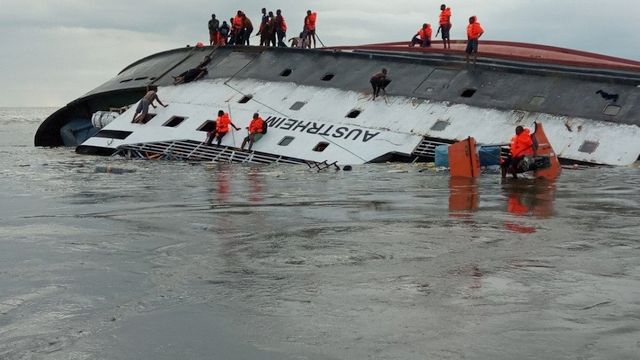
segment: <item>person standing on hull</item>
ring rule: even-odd
[[[391,81],[391,79],[387,77],[387,68],[382,68],[380,72],[373,75],[370,80],[373,90],[373,96],[372,100],[374,100],[379,94],[382,89],[386,97],[386,86],[388,86]]]
[[[431,47],[431,42],[432,30],[430,24],[425,23],[418,31],[414,36],[411,41],[410,47],[414,47],[416,44],[420,44],[420,47]]]
[[[230,42],[231,45],[244,45],[244,25],[243,12],[239,9],[236,16],[232,20],[232,39]]]
[[[251,34],[253,31],[253,27],[252,23],[245,13],[242,14],[243,20],[243,29],[244,45],[250,46],[250,40]]]
[[[311,48],[311,41],[313,41],[313,48],[316,48],[316,25],[317,13],[307,9],[307,14],[304,20],[304,31],[306,34],[307,39],[307,43]]]
[[[219,21],[219,20],[216,19],[216,15],[212,14],[211,19],[208,23],[208,26],[210,38],[210,45],[218,44]]]
[[[285,20],[282,14],[280,9],[279,8],[276,12],[276,16],[275,18],[274,25],[278,40],[277,46],[280,47],[287,47],[284,41],[286,37],[287,25]]]
[[[265,31],[267,25],[269,21],[269,15],[268,17],[266,8],[262,8],[261,11],[262,16],[261,17],[261,21],[257,35],[260,36],[260,46],[267,46],[266,42]]]
[[[229,114],[226,113],[222,110],[218,110],[218,116],[216,122],[217,145],[220,146],[222,139],[229,131],[229,124],[236,130],[240,130],[240,128],[233,124],[230,118]]]
[[[443,45],[445,49],[450,48],[450,30],[452,26],[450,19],[452,14],[450,8],[446,7],[443,3],[440,8],[441,12],[439,18],[439,29],[442,33],[442,37]]]
[[[218,45],[224,46],[227,44],[229,36],[231,32],[231,30],[229,26],[226,21],[223,21],[223,22],[219,29],[218,34]]]
[[[157,101],[162,107],[167,107],[168,105],[163,104],[157,95],[157,86],[149,86],[145,95],[140,101],[133,116],[132,123],[143,123],[148,113],[149,106],[153,106],[155,109],[154,101]]]
[[[521,126],[517,126],[515,130],[515,135],[512,137],[510,145],[510,152],[511,156],[503,161],[501,165],[502,178],[506,177],[507,172],[512,173],[513,178],[517,178],[517,174],[520,164],[525,157],[534,155],[533,146],[533,141],[529,129],[526,129]]]
[[[469,24],[467,28],[467,36],[468,38],[465,57],[466,62],[469,63],[469,56],[473,53],[473,64],[475,65],[477,59],[477,55],[479,42],[479,38],[483,35],[484,31],[480,24],[477,20],[476,16],[471,16],[469,19]]]
[[[241,149],[244,150],[246,144],[249,143],[248,150],[251,151],[253,144],[261,138],[265,132],[265,125],[264,120],[260,117],[258,113],[254,113],[252,120],[247,128],[249,133],[247,137],[245,137],[241,146]]]

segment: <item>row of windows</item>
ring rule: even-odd
[[[104,137],[115,138],[123,140],[127,138],[132,132],[117,132],[106,130],[101,130],[95,137]],[[177,116],[171,116],[162,126],[175,128],[187,119],[187,117]],[[197,128],[197,131],[208,132],[215,130],[215,121],[211,120],[207,120]],[[278,143],[279,146],[288,146],[295,138],[292,136],[284,136]],[[320,142],[311,150],[318,152],[322,152],[329,146],[329,142]],[[156,116],[156,114],[147,114],[147,116],[143,122],[145,124]]]
[[[615,116],[621,111],[621,106],[611,104],[607,104],[602,111],[604,115]],[[533,96],[529,103],[534,106],[540,106],[545,101],[545,97],[537,95]],[[477,89],[473,88],[465,88],[460,95],[460,97],[467,98],[471,98],[476,93]],[[334,78],[335,74],[331,73],[327,73],[320,79],[323,81],[329,81]],[[292,74],[293,70],[288,68],[280,73],[280,76],[287,77]],[[299,110],[304,104],[304,103],[297,108],[294,109],[294,107],[297,103],[289,109],[294,110]],[[433,88],[428,88],[427,91],[433,91]]]

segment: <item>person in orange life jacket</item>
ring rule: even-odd
[[[380,72],[373,75],[370,80],[373,90],[373,96],[372,100],[375,100],[381,90],[382,90],[386,96],[386,86],[388,86],[391,81],[391,79],[387,77],[387,68],[382,68]]]
[[[282,14],[280,9],[276,10],[276,15],[274,23],[275,31],[277,35],[278,41],[278,46],[281,47],[287,47],[287,46],[284,41],[284,40],[286,36],[287,26],[286,22]]]
[[[230,125],[237,130],[241,129],[235,125],[231,120],[229,114],[225,113],[223,110],[219,110],[218,115],[216,122],[216,128],[212,135],[207,139],[207,145],[211,145],[213,137],[217,135],[217,145],[220,145],[223,137],[229,132],[229,125]]]
[[[411,41],[410,47],[417,45],[415,44],[420,44],[420,47],[431,47],[431,42],[432,30],[430,24],[425,23],[418,31],[414,36]]]
[[[244,150],[244,148],[248,141],[249,145],[248,149],[250,152],[254,142],[260,139],[263,133],[264,120],[260,117],[258,113],[254,113],[253,118],[247,128],[249,133],[247,137],[245,137],[241,146],[241,149]]]
[[[525,156],[534,156],[533,143],[529,129],[525,129],[521,126],[517,126],[515,130],[516,135],[511,138],[510,149],[511,156],[505,160],[501,165],[502,173],[502,177],[505,178],[508,170],[512,174],[514,178],[517,178],[517,174],[520,163]]]
[[[446,7],[443,3],[440,8],[441,12],[439,18],[439,27],[438,31],[442,31],[442,37],[444,48],[450,48],[450,30],[452,26],[450,19],[452,14],[450,8]]]
[[[250,45],[250,41],[251,33],[254,31],[252,23],[245,13],[242,14],[243,22],[243,34],[244,40],[243,44],[248,46]]]
[[[307,42],[310,49],[311,41],[313,41],[313,47],[316,48],[316,25],[317,13],[307,9],[307,14],[304,19],[304,27],[303,32],[305,32],[307,38]]]
[[[244,45],[244,23],[243,12],[239,9],[236,16],[232,19],[233,35],[230,44],[237,45]]]
[[[478,45],[479,38],[483,35],[484,31],[480,24],[477,20],[476,16],[469,17],[469,24],[467,28],[467,36],[468,38],[466,50],[465,59],[468,64],[469,60],[469,55],[474,54],[473,63],[475,64],[477,59]]]

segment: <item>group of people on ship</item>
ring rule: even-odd
[[[468,63],[470,55],[473,55],[475,64],[477,59],[478,45],[478,40],[483,35],[484,30],[478,21],[476,16],[470,16],[467,28],[467,45],[465,51],[465,58]],[[452,26],[451,19],[452,13],[451,8],[444,4],[440,5],[439,26],[436,33],[436,38],[440,32],[444,49],[451,49],[450,31]],[[432,26],[428,23],[424,23],[411,40],[409,46],[413,47],[417,45],[421,47],[430,47],[432,39]]]
[[[230,18],[228,23],[225,19],[221,24],[214,13],[208,23],[210,45],[218,45],[222,46],[227,45],[251,45],[250,42],[254,28],[253,24],[244,11],[238,10],[235,16]],[[274,16],[273,11],[269,11],[265,8],[261,8],[261,23],[255,36],[260,36],[260,46],[270,46],[287,47],[285,40],[288,27],[281,9],[277,9]],[[289,40],[292,47],[307,48],[316,47],[316,27],[317,13],[311,10],[308,10],[304,19],[304,25],[299,37],[294,37]]]

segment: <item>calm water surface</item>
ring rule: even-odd
[[[248,166],[124,160],[76,155],[72,150],[33,148],[33,136],[38,125],[53,109],[4,109],[0,114],[0,359],[636,359],[640,358],[640,171],[637,167],[567,170],[556,184],[527,181],[502,183],[496,176],[487,175],[475,183],[451,181],[448,176],[408,164],[356,166],[353,172],[315,172],[296,166]],[[124,174],[103,173],[106,165],[132,171]]]

